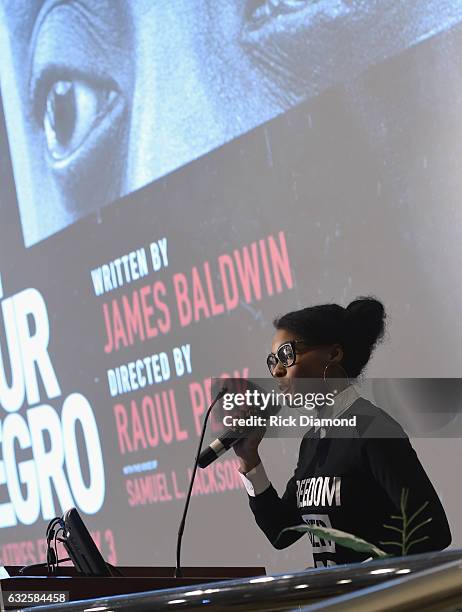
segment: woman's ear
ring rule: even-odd
[[[342,361],[344,354],[342,346],[340,344],[336,344],[331,347],[330,354],[330,362],[333,363],[339,363]]]

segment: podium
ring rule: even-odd
[[[72,601],[117,595],[125,595],[219,581],[265,575],[265,567],[182,567],[183,577],[179,578],[174,577],[175,567],[154,567],[118,566],[117,569],[123,576],[101,577],[83,576],[77,572],[73,566],[60,566],[57,576],[43,576],[44,568],[36,568],[27,571],[27,575],[19,574],[20,566],[4,566],[10,577],[0,580],[2,593],[51,592],[63,592],[68,593],[68,600]],[[3,594],[5,610],[29,607],[30,603],[9,603]]]

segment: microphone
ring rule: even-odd
[[[227,393],[227,387],[223,385],[213,400],[206,412],[202,428],[195,460],[190,480],[189,487],[185,501],[184,510],[178,531],[176,555],[176,560],[175,577],[183,577],[181,566],[181,551],[182,539],[185,527],[186,519],[191,497],[199,460],[200,453],[206,429],[207,422],[211,412],[216,403]]]
[[[198,464],[200,468],[206,468],[228,450],[241,439],[247,436],[250,432],[257,428],[249,428],[244,432],[240,432],[230,429],[226,430],[221,436],[216,439],[205,449],[204,449],[200,455]]]
[[[251,432],[257,430],[258,426],[254,427],[248,426],[243,430],[228,429],[211,443],[208,447],[201,452],[198,462],[199,467],[203,469],[207,467],[236,444],[240,440],[248,436]],[[263,418],[277,414],[280,411],[281,407],[277,402],[273,402],[264,412]],[[246,384],[259,393],[265,393],[253,383],[246,381]],[[238,379],[238,384],[242,385],[243,379]],[[226,393],[230,390],[226,388]],[[228,388],[230,382],[228,379]]]

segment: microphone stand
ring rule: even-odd
[[[181,568],[181,546],[187,514],[191,497],[199,460],[202,448],[203,441],[205,434],[207,422],[214,405],[224,396],[227,391],[227,387],[223,387],[219,392],[209,407],[206,413],[203,424],[200,439],[191,477],[188,492],[186,497],[184,509],[178,532],[176,552],[176,565],[174,577],[184,577]]]

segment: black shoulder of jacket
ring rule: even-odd
[[[362,438],[407,438],[408,436],[399,422],[382,409],[377,406],[367,399],[362,397],[359,397],[342,416],[348,418],[356,416],[356,427],[357,437]]]

